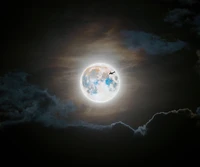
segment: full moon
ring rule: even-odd
[[[119,91],[120,85],[120,81],[118,72],[110,65],[103,63],[95,63],[97,64],[93,64],[87,67],[83,72],[80,79],[80,85],[82,92],[86,98],[90,100],[91,101],[98,103],[104,103],[109,101],[115,97]]]

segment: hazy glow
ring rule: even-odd
[[[103,103],[107,102],[111,100],[118,94],[120,87],[120,81],[119,74],[116,70],[116,69],[111,66],[111,65],[103,63],[95,63],[85,68],[80,78],[80,87],[82,91],[82,92],[86,98],[93,102],[99,103]],[[112,72],[115,71],[115,73],[111,74],[108,73]]]

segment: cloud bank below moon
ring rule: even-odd
[[[196,124],[198,125],[200,121],[199,108],[197,109],[196,114],[187,108],[165,112],[156,113],[148,122],[143,125],[136,128],[135,129],[123,122],[119,121],[106,125],[96,124],[77,119],[73,115],[76,111],[76,107],[71,100],[66,103],[63,102],[55,96],[49,94],[47,90],[42,90],[38,87],[27,82],[27,77],[30,76],[26,73],[20,72],[17,73],[9,73],[0,79],[0,92],[1,96],[0,101],[0,127],[3,128],[8,126],[13,125],[30,122],[41,123],[46,127],[65,128],[71,127],[78,128],[83,128],[95,130],[99,131],[113,131],[117,130],[124,131],[124,130],[133,135],[139,134],[144,136],[150,132],[155,129],[155,124],[161,121],[166,123],[168,119],[175,121],[178,119],[186,120],[195,120]]]

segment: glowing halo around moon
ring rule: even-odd
[[[97,103],[104,103],[109,101],[113,99],[118,94],[120,87],[120,80],[119,73],[116,71],[117,70],[110,65],[105,63],[94,63],[96,64],[92,64],[85,68],[85,69],[82,73],[81,77],[80,78],[80,87],[84,96],[91,101]]]

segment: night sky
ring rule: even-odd
[[[192,164],[198,162],[200,145],[200,27],[200,3],[196,0],[162,0],[158,1],[134,0],[130,3],[124,1],[120,2],[114,1],[85,1],[81,3],[77,1],[64,1],[58,0],[46,2],[6,2],[1,5],[1,40],[3,44],[0,59],[0,148],[1,152],[0,163],[10,165],[50,165],[54,163],[58,166],[63,165],[87,163],[93,165],[103,164],[128,163],[133,165],[140,164],[178,165],[187,163]],[[101,62],[113,65],[119,73],[121,84],[117,97],[110,102],[99,104],[89,101],[81,92],[79,82],[81,74],[85,68],[91,64]]]

